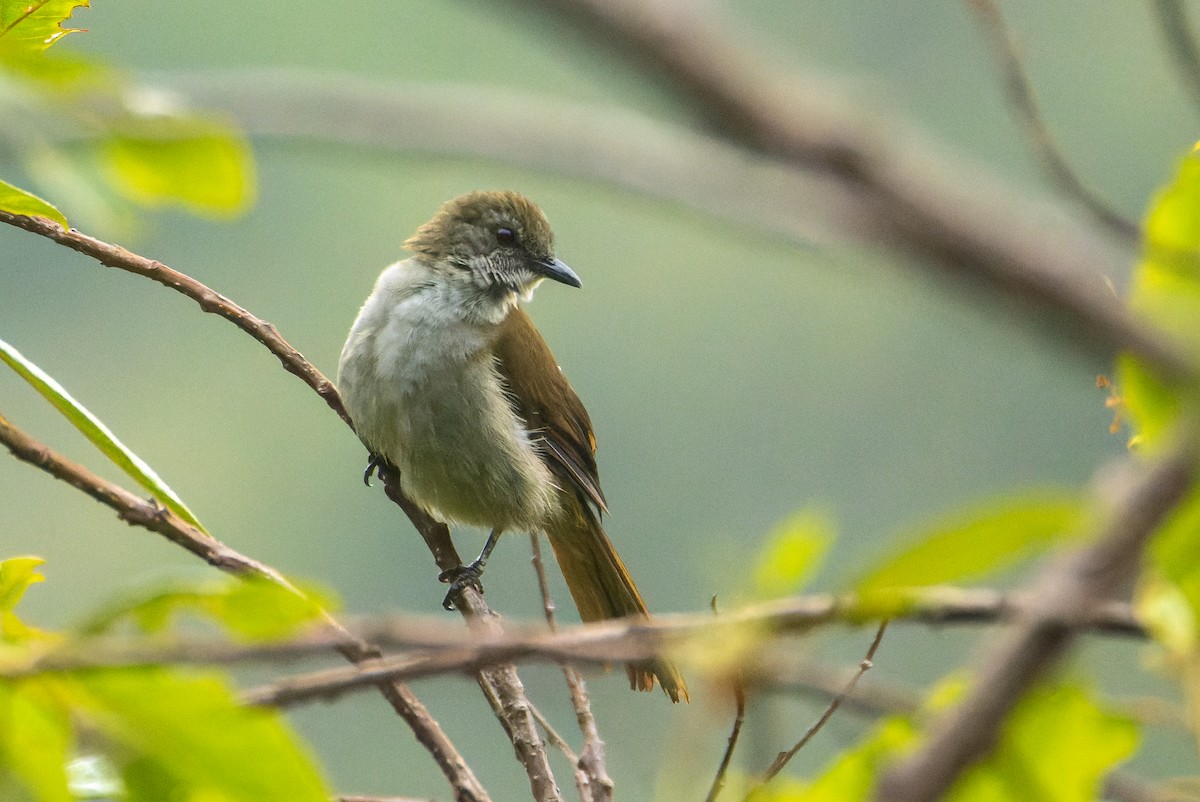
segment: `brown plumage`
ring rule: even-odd
[[[649,616],[649,612],[628,571],[600,523],[599,514],[607,510],[595,458],[596,443],[588,412],[560,370],[529,370],[529,365],[555,363],[553,354],[523,309],[517,308],[506,317],[493,348],[498,370],[506,385],[513,408],[539,446],[542,459],[558,479],[564,496],[563,511],[545,530],[582,621],[589,622],[629,616]],[[686,684],[674,665],[662,659],[630,663],[625,666],[633,689],[652,691],[655,678],[673,701],[689,700]]]

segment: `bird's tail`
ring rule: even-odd
[[[649,617],[648,610],[628,571],[595,515],[583,503],[576,505],[570,515],[547,533],[561,571],[583,621],[590,622],[629,616]],[[664,659],[656,658],[625,664],[632,688],[644,691],[653,690],[655,679],[673,702],[690,700],[684,680],[673,663]]]

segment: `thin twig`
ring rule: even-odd
[[[744,723],[746,710],[746,696],[744,684],[739,677],[735,681],[733,685],[733,692],[735,703],[735,716],[720,763],[709,791],[704,802],[714,802],[724,787],[727,774]]]
[[[1197,44],[1185,4],[1182,0],[1154,0],[1154,5],[1165,42],[1183,83],[1197,109],[1200,109],[1200,48]]]
[[[872,667],[875,654],[881,643],[889,622],[885,619],[880,625],[873,640],[857,670],[841,692],[833,698],[822,715],[792,748],[779,754],[763,776],[764,783],[776,776],[799,751],[823,728],[847,697],[851,696],[860,679]]]
[[[536,802],[561,802],[561,796],[552,772],[544,742],[538,735],[534,707],[524,692],[524,688],[512,662],[497,661],[492,663],[481,663],[476,666],[476,677],[485,697],[513,746],[516,756],[526,771]],[[379,465],[378,474],[383,482],[386,495],[406,513],[425,541],[439,568],[444,571],[462,565],[462,560],[453,544],[447,525],[435,520],[402,492],[399,473],[393,465]],[[461,590],[454,604],[476,637],[492,640],[502,635],[499,618],[490,608],[477,588],[469,586]]]
[[[94,259],[104,265],[148,278],[180,293],[196,302],[203,311],[224,317],[261,344],[277,357],[284,368],[299,378],[323,399],[346,423],[351,424],[335,386],[280,335],[276,327],[198,281],[155,260],[149,259],[119,246],[105,242],[73,229],[64,229],[52,220],[0,212],[0,221],[39,235]]]
[[[710,640],[722,627],[763,629],[780,634],[800,634],[831,625],[859,626],[864,614],[855,597],[815,594],[751,606],[723,615],[719,621],[706,614],[663,614],[652,619],[616,620],[579,625],[550,634],[540,627],[512,625],[501,635],[481,641],[469,633],[447,629],[441,618],[400,616],[358,619],[350,629],[357,638],[376,645],[415,651],[402,655],[389,655],[359,670],[335,669],[288,678],[248,692],[248,698],[258,704],[288,704],[324,696],[329,697],[388,678],[416,679],[444,673],[474,673],[484,666],[511,660],[602,664],[620,661],[652,659],[682,639]],[[0,666],[0,679],[89,668],[113,668],[170,663],[228,663],[289,660],[320,654],[338,645],[339,636],[317,631],[283,643],[248,644],[208,639],[184,640],[165,645],[97,638],[83,639],[46,652],[26,665]],[[891,621],[941,626],[997,623],[1025,617],[1038,603],[1032,596],[977,589],[939,587],[913,591]],[[1127,603],[1111,601],[1096,605],[1073,619],[1062,618],[1062,623],[1082,633],[1143,639],[1147,636]],[[746,673],[747,686],[789,689],[796,684],[770,666]],[[0,442],[6,431],[0,426]]]
[[[408,680],[448,673],[478,671],[481,667],[508,661],[565,661],[600,664],[644,660],[659,656],[681,639],[696,638],[702,642],[709,633],[722,627],[767,626],[771,631],[800,633],[835,623],[858,623],[863,615],[852,599],[819,595],[779,601],[728,614],[715,623],[709,615],[661,615],[650,621],[641,619],[598,622],[553,633],[531,634],[509,633],[493,639],[465,643],[427,653],[384,659],[361,669],[332,669],[285,678],[248,691],[244,697],[251,703],[278,706],[332,698],[394,676]],[[892,619],[936,624],[959,623],[991,623],[1041,608],[1037,598],[1022,602],[989,591],[966,591],[935,588],[909,599],[905,611]],[[1079,611],[1078,617],[1056,619],[1059,624],[1073,631],[1098,631],[1128,635],[1135,631],[1131,626],[1110,627],[1113,611],[1127,606],[1109,604],[1091,612]],[[964,604],[945,603],[954,595],[962,594]],[[991,597],[992,605],[986,608],[977,601],[983,596]],[[753,684],[757,678],[749,674],[747,684]],[[1041,612],[1048,620],[1052,612]]]
[[[0,440],[14,456],[73,486],[115,511],[120,519],[157,533],[221,570],[237,576],[253,576],[268,580],[299,596],[305,595],[273,568],[238,552],[179,518],[171,511],[152,501],[144,500],[56,453],[0,416]],[[376,684],[380,691],[413,731],[418,740],[429,752],[450,783],[459,802],[485,802],[489,797],[463,758],[419,699],[404,685],[390,679]],[[381,655],[378,649],[347,630],[328,613],[323,611],[322,616],[326,631],[332,635],[331,646],[357,666],[369,665]]]
[[[968,0],[982,31],[997,58],[1007,99],[1033,149],[1036,158],[1050,182],[1064,195],[1075,200],[1099,222],[1132,244],[1140,239],[1140,227],[1114,209],[1084,184],[1069,164],[1042,117],[1033,87],[1024,68],[1017,45],[1006,25],[999,7],[994,0]]]
[[[853,696],[844,698],[841,711],[855,715],[873,718],[896,715],[911,716],[922,707],[922,693],[913,687],[893,682],[883,687],[863,683],[856,688]],[[781,679],[774,684],[775,690],[786,690],[792,687],[807,693],[815,693],[826,699],[834,698],[843,692],[845,670],[837,667],[808,665],[781,666]],[[1102,797],[1120,802],[1165,802],[1164,787],[1149,784],[1143,779],[1117,768],[1106,776],[1103,785]],[[784,675],[790,675],[791,679],[784,679]]]
[[[604,745],[590,707],[590,698],[582,675],[570,663],[560,663],[567,684],[578,724],[584,739],[583,754],[573,761],[582,802],[610,802],[613,795],[614,784],[607,772]],[[546,622],[551,632],[558,630],[553,599],[550,592],[538,535],[531,532],[531,562],[534,567]]]
[[[1197,475],[1195,445],[1185,433],[1148,466],[1138,465],[1140,472],[1130,480],[1099,537],[1090,546],[1047,568],[1035,583],[1030,596],[1033,603],[984,656],[965,700],[936,720],[927,738],[914,753],[900,760],[880,781],[874,798],[885,802],[923,802],[941,797],[961,773],[989,751],[1004,718],[1032,684],[1067,653],[1079,631],[1071,624],[1114,589],[1123,587],[1137,571],[1145,543],[1186,494]],[[1136,470],[1131,462],[1125,469]]]

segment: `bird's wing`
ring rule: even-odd
[[[596,443],[587,411],[559,368],[551,351],[524,311],[520,307],[509,314],[501,327],[494,349],[497,369],[506,386],[514,411],[525,424],[534,442],[539,445],[543,460],[555,474],[566,479],[600,510],[606,511],[606,503],[600,487],[595,457]]]

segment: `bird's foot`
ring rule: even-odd
[[[370,488],[370,478],[386,465],[384,458],[378,455],[371,454],[364,472],[363,477],[364,484]]]
[[[480,580],[484,567],[484,562],[478,559],[467,565],[459,565],[441,572],[438,578],[440,582],[448,583],[450,587],[442,603],[443,608],[451,611],[457,609],[454,601],[467,587],[473,587],[482,595],[483,587]]]

